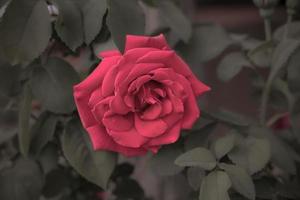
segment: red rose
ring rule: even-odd
[[[205,85],[196,78],[187,65],[174,51],[170,49],[163,35],[154,37],[127,36],[125,51],[123,55],[118,51],[107,51],[100,54],[103,58],[102,62],[99,65],[84,81],[74,87],[74,96],[82,123],[89,134],[95,150],[107,150],[119,152],[127,156],[132,156],[143,155],[149,150],[156,153],[161,146],[167,144],[174,143],[179,137],[181,129],[190,129],[199,116],[199,110],[195,97],[209,90],[209,87]]]

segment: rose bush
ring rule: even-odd
[[[181,129],[190,129],[199,116],[200,112],[197,104],[196,97],[209,90],[210,88],[197,79],[188,66],[168,45],[163,35],[152,37],[138,36],[128,35],[126,41],[125,50],[123,56],[118,50],[102,52],[100,55],[103,59],[96,69],[83,81],[74,87],[74,96],[81,120],[91,139],[95,150],[107,150],[119,152],[127,156],[132,156],[143,155],[149,150],[156,153],[162,145],[173,143],[177,141],[179,137]]]

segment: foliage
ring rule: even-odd
[[[132,177],[134,166],[128,163],[120,163],[119,155],[103,151],[97,152],[93,151],[87,134],[83,129],[78,118],[72,94],[72,86],[84,78],[99,62],[98,55],[99,51],[117,47],[122,53],[124,46],[124,41],[127,34],[150,35],[164,33],[172,47],[189,63],[196,74],[201,74],[202,70],[198,66],[217,57],[221,59],[216,72],[220,80],[225,84],[236,77],[244,70],[254,72],[253,83],[253,91],[258,91],[262,103],[257,105],[261,113],[255,117],[242,115],[219,108],[219,112],[211,112],[202,107],[202,117],[192,130],[184,132],[176,144],[164,147],[156,155],[152,155],[148,165],[161,176],[173,176],[177,174],[184,174],[193,190],[190,196],[200,200],[271,199],[299,199],[299,177],[300,145],[299,108],[298,103],[300,99],[299,82],[300,39],[299,22],[292,20],[297,10],[292,1],[288,1],[288,22],[274,32],[270,39],[269,18],[262,16],[266,23],[266,41],[246,35],[240,35],[227,32],[223,27],[213,24],[192,24],[175,1],[168,0],[0,0],[0,200],[62,200],[101,199],[105,189],[115,199],[148,199],[139,183]],[[158,10],[160,25],[149,31],[147,22],[149,9]],[[283,130],[274,129],[273,124],[284,117],[290,121],[290,125]],[[78,69],[78,63],[84,63],[84,72]],[[262,67],[269,72],[267,78],[262,74]],[[71,59],[76,59],[81,62],[75,63]],[[223,52],[229,49],[229,53]]]

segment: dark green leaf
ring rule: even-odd
[[[200,187],[203,179],[205,176],[205,172],[200,168],[194,167],[190,167],[189,169],[188,167],[187,174],[187,178],[190,185],[195,191],[199,190]]]
[[[82,9],[85,38],[85,43],[89,44],[93,41],[98,33],[99,33],[102,26],[102,21],[107,9],[107,4],[106,0],[88,0],[81,9]]]
[[[55,169],[58,167],[58,156],[59,158],[57,146],[51,143],[49,143],[49,144],[45,146],[39,155],[38,158],[39,161],[44,173],[46,174]]]
[[[62,140],[63,150],[64,154],[69,162],[74,168],[77,172],[91,182],[96,184],[104,189],[106,189],[108,181],[114,168],[116,164],[117,159],[117,155],[111,152],[101,151],[95,151],[93,150],[87,133],[83,129],[78,119],[73,119],[67,124],[65,132],[63,136],[63,142]]]
[[[239,52],[234,52],[225,56],[220,63],[217,69],[217,73],[219,78],[223,81],[228,81],[234,77],[241,71],[243,67],[250,66],[251,66],[247,58],[243,53]]]
[[[299,96],[300,94],[300,69],[299,65],[300,61],[300,48],[298,48],[296,52],[292,55],[289,61],[287,66],[288,74],[288,85],[291,91],[292,92],[296,95]]]
[[[227,192],[231,186],[231,182],[229,177],[225,172],[221,171],[214,171],[209,174],[204,178],[202,182],[200,191],[199,200],[230,200],[229,196]]]
[[[122,179],[121,181],[117,183],[116,188],[115,190],[114,188],[113,194],[117,196],[119,200],[126,199],[143,199],[144,195],[144,191],[143,190],[136,180],[131,179],[129,178],[125,178],[127,179]]]
[[[299,41],[300,37],[300,23],[299,21],[295,21],[293,22],[288,24],[288,25],[286,24],[278,28],[274,33],[274,38],[279,41],[281,41],[285,35],[287,38],[298,39]]]
[[[38,165],[34,162],[30,160],[19,159],[13,168],[3,171],[0,176],[0,199],[5,200],[39,200],[41,191],[43,186],[43,177],[40,169]]]
[[[175,160],[175,164],[185,167],[200,167],[206,170],[212,170],[216,165],[216,160],[214,156],[208,149],[199,147],[185,153],[181,155]]]
[[[48,142],[52,140],[54,136],[55,130],[58,120],[59,119],[55,116],[47,112],[45,112],[39,117],[36,123],[33,127],[32,130],[32,134],[33,138],[31,144],[31,151],[36,155],[40,153],[43,148]]]
[[[178,145],[171,145],[164,147],[155,155],[154,154],[152,158],[150,161],[150,165],[151,167],[157,174],[167,176],[173,175],[177,174],[183,170],[183,167],[180,167],[174,164],[175,159],[181,154],[182,154],[182,151]]]
[[[171,29],[179,38],[180,39],[187,43],[189,40],[192,34],[192,27],[190,22],[182,12],[175,4],[173,1],[169,0],[165,0],[163,1],[157,1],[158,5],[158,7],[161,18]]]
[[[75,51],[83,42],[84,38],[83,19],[82,19],[80,10],[75,4],[72,0],[66,0],[62,1],[60,0],[56,0],[53,2],[57,5],[59,12],[58,18],[55,24],[55,28],[57,32],[57,33],[61,39],[71,50]]]
[[[233,186],[235,190],[241,194],[249,199],[254,200],[255,200],[255,187],[253,182],[251,178],[247,172],[242,168],[238,166],[234,165],[230,165],[222,163],[221,162],[220,167],[225,170],[231,180]]]
[[[51,30],[50,17],[48,11],[46,2],[43,0],[12,0],[12,1],[7,8],[5,13],[3,17],[0,29],[0,42],[2,49],[4,57],[12,64],[24,63],[28,63],[37,57],[43,52],[47,45],[51,35]]]
[[[31,139],[30,124],[30,120],[32,104],[32,91],[29,83],[26,83],[23,90],[22,100],[21,100],[19,108],[19,142],[20,150],[23,155],[23,156],[27,156],[30,146]]]
[[[20,84],[19,80],[20,74],[20,67],[16,66],[11,66],[7,64],[0,64],[0,95],[4,95],[8,97],[16,95],[15,94],[17,89]]]
[[[209,24],[204,25],[199,25],[195,27],[192,37],[188,45],[179,46],[179,50],[183,55],[189,62],[191,64],[195,64],[201,62],[205,62],[217,57],[226,49],[234,43],[226,32],[221,26]]]
[[[233,149],[235,145],[235,134],[233,134],[229,133],[222,137],[217,139],[214,144],[214,151],[217,158],[217,159],[221,159],[223,157]]]
[[[16,110],[10,110],[0,109],[0,144],[1,144],[9,140],[14,137],[17,133],[18,129],[18,111]]]
[[[243,139],[240,140],[238,145],[228,154],[229,158],[236,164],[243,167],[248,170],[250,174],[253,174],[263,169],[269,161],[271,157],[271,149],[269,140],[262,138],[257,138],[250,136],[249,138]]]
[[[266,41],[268,42],[263,41],[265,42],[261,42],[249,51],[248,54],[249,59],[257,66],[262,67],[270,67],[271,63],[273,48],[274,50],[275,45],[274,41]]]
[[[43,195],[46,197],[54,197],[58,195],[65,189],[69,186],[71,177],[69,177],[67,173],[61,169],[57,169],[52,171],[47,174],[45,182],[45,186],[43,189]]]
[[[34,96],[38,99],[47,110],[57,113],[68,113],[72,112],[75,108],[75,102],[74,104],[72,89],[75,84],[79,82],[79,77],[75,70],[65,61],[61,59],[55,58],[50,58],[47,63],[43,66],[37,66],[34,70],[32,80],[32,87]]]
[[[213,123],[215,122],[211,123],[198,130],[193,130],[192,132],[188,133],[184,144],[186,152],[187,151],[191,150],[197,147],[208,147],[208,142],[209,136],[213,131],[216,127],[217,123]]]
[[[294,54],[300,47],[300,41],[290,39],[286,39],[281,42],[276,48],[273,54],[271,71],[269,76],[262,97],[261,114],[260,118],[263,123],[266,119],[266,112],[269,99],[269,95],[271,91],[273,83],[284,67],[286,67],[290,59]]]
[[[128,0],[124,1],[116,0],[108,0],[108,14],[107,23],[113,39],[116,44],[121,52],[123,52],[125,44],[126,35],[130,34],[135,35],[143,35],[145,27],[145,17],[137,1],[138,0]]]

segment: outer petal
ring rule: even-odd
[[[127,131],[131,129],[134,125],[134,121],[133,114],[131,113],[126,115],[122,115],[114,114],[108,111],[109,112],[106,112],[102,120],[105,127],[110,130],[119,131]]]
[[[139,148],[147,142],[150,140],[145,137],[140,135],[134,127],[133,128],[127,131],[123,131],[107,130],[108,133],[112,138],[115,142],[123,146],[133,148]]]
[[[125,52],[131,49],[139,48],[150,47],[160,49],[170,49],[164,36],[161,34],[159,35],[154,37],[141,36],[131,35],[127,35],[126,39]]]
[[[104,127],[97,125],[90,127],[87,130],[88,132],[93,145],[94,150],[105,150],[118,152],[126,156],[138,156],[146,154],[147,152],[145,149],[141,148],[130,148],[122,146],[116,143],[107,133]]]
[[[200,81],[193,75],[192,74],[189,78],[188,76],[188,79],[191,83],[192,88],[196,96],[198,96],[208,91],[210,91],[210,87],[209,87]]]
[[[85,80],[78,84],[74,86],[74,97],[80,117],[84,127],[86,128],[97,124],[97,121],[95,120],[88,104],[92,92],[98,88],[102,82],[104,78],[105,73],[107,72],[109,68],[119,62],[120,57],[116,56],[114,56],[103,60],[99,65]]]
[[[120,51],[116,50],[107,50],[109,51],[104,51],[99,53],[99,57],[106,58],[114,56],[121,56],[121,55]]]

